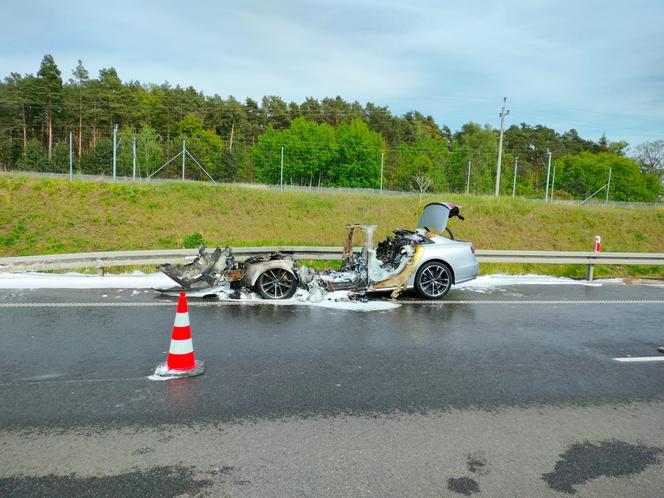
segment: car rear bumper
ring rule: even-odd
[[[479,272],[479,264],[473,256],[473,260],[466,264],[455,267],[455,275],[454,283],[458,284],[469,281],[474,279],[478,276]]]

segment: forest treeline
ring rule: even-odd
[[[137,176],[147,177],[180,151],[184,139],[187,150],[216,181],[279,183],[302,185],[379,188],[401,190],[493,193],[499,132],[489,125],[467,123],[455,132],[415,110],[397,117],[388,108],[371,103],[347,102],[340,97],[288,102],[277,96],[265,96],[260,101],[205,95],[195,88],[121,80],[114,68],[101,69],[93,79],[80,60],[69,78],[63,76],[52,56],[45,55],[36,74],[10,74],[0,85],[0,169],[69,172],[70,136],[74,172],[111,175],[114,127],[118,126],[117,174],[131,177],[135,145]],[[556,197],[583,198],[606,184],[610,168],[612,173],[611,200],[655,201],[661,193],[661,163],[651,164],[625,156],[628,145],[625,141],[610,141],[604,136],[597,141],[582,138],[574,129],[560,133],[546,126],[521,124],[505,128],[501,182],[501,192],[512,193],[515,162],[518,156],[516,187],[518,195],[537,196],[545,189],[547,154],[550,150],[556,171],[555,188]],[[181,161],[172,161],[157,177],[178,177],[181,173]],[[204,179],[206,174],[187,157],[187,178]]]

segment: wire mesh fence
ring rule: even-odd
[[[276,191],[322,193],[346,193],[364,195],[405,196],[418,197],[421,193],[412,191],[401,191],[384,189],[341,187],[328,187],[303,185],[250,183],[244,182],[216,182],[215,185],[227,187],[231,186],[246,188]],[[112,176],[106,175],[72,174],[48,172],[20,171],[0,171],[0,175],[11,176],[25,176],[38,178],[71,179],[93,182],[111,182],[145,184],[189,183],[194,184],[200,184],[203,180],[190,179],[156,178],[135,178],[117,175],[114,180]],[[518,199],[540,203],[581,207],[593,207],[664,209],[664,202],[642,202],[606,201],[599,199],[592,199],[581,205],[581,201],[566,199],[554,199],[546,201],[542,198],[537,198],[517,196]],[[460,192],[429,192],[428,194],[477,197],[494,197],[491,195]],[[501,198],[513,198],[506,195]]]

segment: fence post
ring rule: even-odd
[[[608,206],[609,194],[610,189],[611,179],[612,168],[609,168],[609,170],[606,192],[605,202],[604,206],[606,207]]]
[[[185,168],[186,152],[186,148],[185,139],[183,139],[182,144],[182,179],[184,182],[185,178]]]
[[[515,158],[514,165],[513,184],[512,198],[513,197],[515,197],[516,188],[517,172],[518,162],[519,158],[517,155]]]
[[[466,194],[469,194],[470,181],[471,167],[471,160],[469,160],[468,163],[467,177],[466,188]]]
[[[548,160],[547,161],[547,170],[546,181],[545,194],[545,198],[544,202],[547,203],[549,202],[548,193],[549,195],[550,170],[551,172],[551,155],[552,157],[551,151],[547,149]]]
[[[73,136],[71,131],[70,130],[69,137],[69,179],[72,180],[73,178]]]
[[[383,181],[384,161],[384,153],[381,153],[381,161],[380,180],[380,194],[382,194],[383,186]]]
[[[556,166],[554,165],[553,169],[552,180],[552,184],[550,196],[550,201],[553,201],[555,188],[555,182],[556,170]]]
[[[118,125],[116,124],[113,129],[113,149],[112,172],[112,176],[114,182],[116,180],[117,162],[117,141]]]
[[[283,190],[283,179],[284,159],[284,146],[281,146],[280,157],[280,189]]]
[[[132,180],[135,181],[136,179],[136,138],[134,135],[132,138]]]

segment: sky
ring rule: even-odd
[[[80,58],[92,77],[102,68],[114,66],[123,80],[191,86],[208,94],[258,99],[265,95],[277,95],[288,101],[302,102],[306,97],[335,97],[386,106],[397,115],[416,110],[455,130],[470,121],[498,127],[503,97],[507,97],[506,127],[516,123],[543,124],[561,132],[574,128],[585,138],[598,139],[604,132],[611,141],[626,140],[633,146],[664,137],[664,2],[657,0],[610,1],[581,0],[425,1],[362,0],[278,1],[126,1],[62,0],[54,1],[3,0],[0,11],[4,26],[0,32],[0,78],[13,72],[36,73],[44,53],[52,53],[66,80]]]

